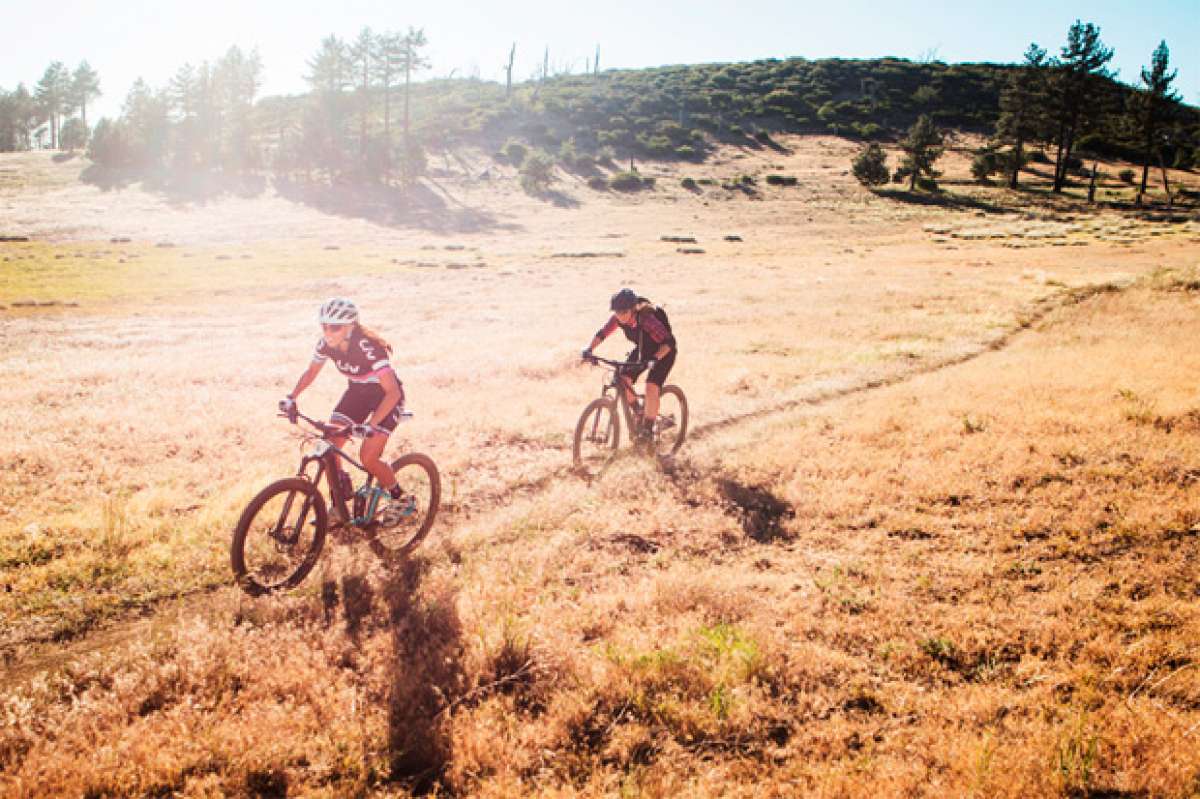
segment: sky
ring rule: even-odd
[[[948,62],[1018,62],[1031,41],[1056,54],[1076,18],[1099,25],[1103,42],[1116,51],[1111,66],[1125,83],[1135,83],[1159,41],[1166,39],[1178,76],[1175,86],[1187,103],[1200,106],[1200,0],[1167,0],[1064,2],[1045,0],[897,2],[778,0],[604,0],[592,3],[543,0],[477,1],[277,0],[130,0],[107,3],[65,0],[46,6],[23,0],[0,0],[0,88],[11,91],[18,83],[35,84],[50,61],[61,60],[72,69],[85,58],[99,74],[103,95],[89,110],[89,120],[118,115],[130,85],[140,76],[155,88],[164,87],[179,66],[217,60],[231,45],[259,52],[264,68],[262,95],[304,93],[307,63],[330,33],[351,41],[365,25],[376,31],[424,29],[431,68],[424,76],[502,79],[510,47],[517,44],[514,79],[529,79],[540,66],[548,47],[552,72],[582,72],[599,47],[600,69],[632,69],[669,64],[731,62],[800,56],[807,59],[897,57]]]

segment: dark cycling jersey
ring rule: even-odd
[[[344,352],[330,348],[323,338],[319,339],[313,358],[314,362],[322,363],[328,359],[332,359],[339,372],[346,376],[351,383],[379,383],[382,372],[391,368],[388,351],[380,342],[363,335],[356,326],[349,338],[347,350]]]
[[[627,325],[620,323],[614,314],[604,326],[595,335],[602,341],[620,327],[629,341],[637,345],[639,349],[651,356],[657,347],[643,347],[643,343],[658,345],[667,344],[674,348],[676,343],[673,334],[659,319],[651,308],[644,308],[635,318],[636,325]],[[648,336],[649,342],[643,342]]]

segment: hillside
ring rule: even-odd
[[[0,713],[0,794],[8,796],[244,795],[385,796],[1191,796],[1197,786],[1200,652],[1200,398],[1196,393],[1200,222],[1191,203],[1135,210],[1118,161],[1105,161],[1095,206],[1077,181],[1055,197],[1037,164],[1022,192],[975,184],[968,167],[979,138],[959,133],[943,162],[942,192],[866,191],[847,172],[858,143],[835,136],[778,135],[714,147],[706,161],[639,162],[654,184],[635,192],[591,188],[585,176],[557,168],[551,194],[531,197],[489,148],[464,143],[436,156],[415,190],[296,181],[177,185],[81,182],[91,164],[41,153],[0,156],[0,234],[30,239],[0,242]],[[400,567],[385,566],[362,538],[337,536],[305,584],[282,596],[251,599],[231,581],[230,530],[259,486],[295,471],[302,445],[274,408],[312,356],[316,306],[329,295],[351,295],[389,341],[415,417],[389,450],[428,452],[444,473],[444,507],[428,543]],[[688,393],[694,424],[679,458],[662,468],[623,449],[606,474],[589,483],[571,472],[571,430],[603,379],[578,356],[623,284],[667,306],[681,347],[671,379]],[[345,381],[325,372],[300,404],[319,417],[336,403]],[[1195,192],[1197,176],[1170,169],[1170,180]]]
[[[755,137],[786,133],[831,134],[860,139],[895,139],[925,112],[942,127],[992,135],[1000,110],[1000,92],[1012,72],[1026,68],[1010,65],[922,63],[892,58],[860,60],[788,58],[745,63],[684,65],[637,70],[611,70],[592,75],[567,75],[515,85],[509,98],[500,84],[468,80],[431,80],[414,85],[412,100],[413,127],[433,151],[465,142],[495,148],[511,137],[553,153],[594,154],[607,146],[624,155],[687,161],[701,159],[721,144],[743,144]],[[299,128],[310,97],[264,98],[258,108],[268,130]],[[1129,87],[1103,78],[1097,105],[1119,115],[1132,93]],[[1106,154],[1132,156],[1137,148],[1118,134],[1102,134],[1089,140],[1091,148]],[[1181,105],[1179,125],[1185,132],[1200,128],[1200,109]],[[1193,135],[1184,141],[1181,164],[1193,162]],[[1169,150],[1168,163],[1175,161],[1176,149]]]

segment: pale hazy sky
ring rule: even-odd
[[[259,50],[264,66],[264,94],[305,92],[306,63],[329,33],[351,40],[365,24],[378,31],[423,28],[429,41],[430,75],[473,76],[500,81],[510,45],[517,42],[516,78],[530,78],[549,46],[552,68],[580,71],[599,45],[601,68],[635,68],[668,64],[724,62],[788,56],[865,58],[889,55],[915,59],[930,54],[947,63],[970,61],[1015,62],[1032,40],[1056,54],[1075,18],[1098,24],[1103,41],[1117,52],[1111,65],[1125,82],[1133,84],[1160,40],[1166,39],[1179,76],[1175,85],[1189,104],[1200,105],[1200,0],[1166,0],[1065,2],[1037,0],[882,3],[863,0],[725,0],[602,0],[592,3],[543,0],[378,2],[374,0],[281,0],[115,1],[59,0],[49,5],[23,0],[0,0],[0,89],[36,83],[49,61],[60,60],[72,68],[84,58],[99,72],[104,97],[90,110],[89,118],[118,114],[126,92],[139,75],[158,88],[183,64],[217,60],[230,45]]]

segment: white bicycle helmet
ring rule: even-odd
[[[319,324],[348,324],[358,321],[358,310],[353,302],[344,298],[331,298],[321,306],[319,313]]]

